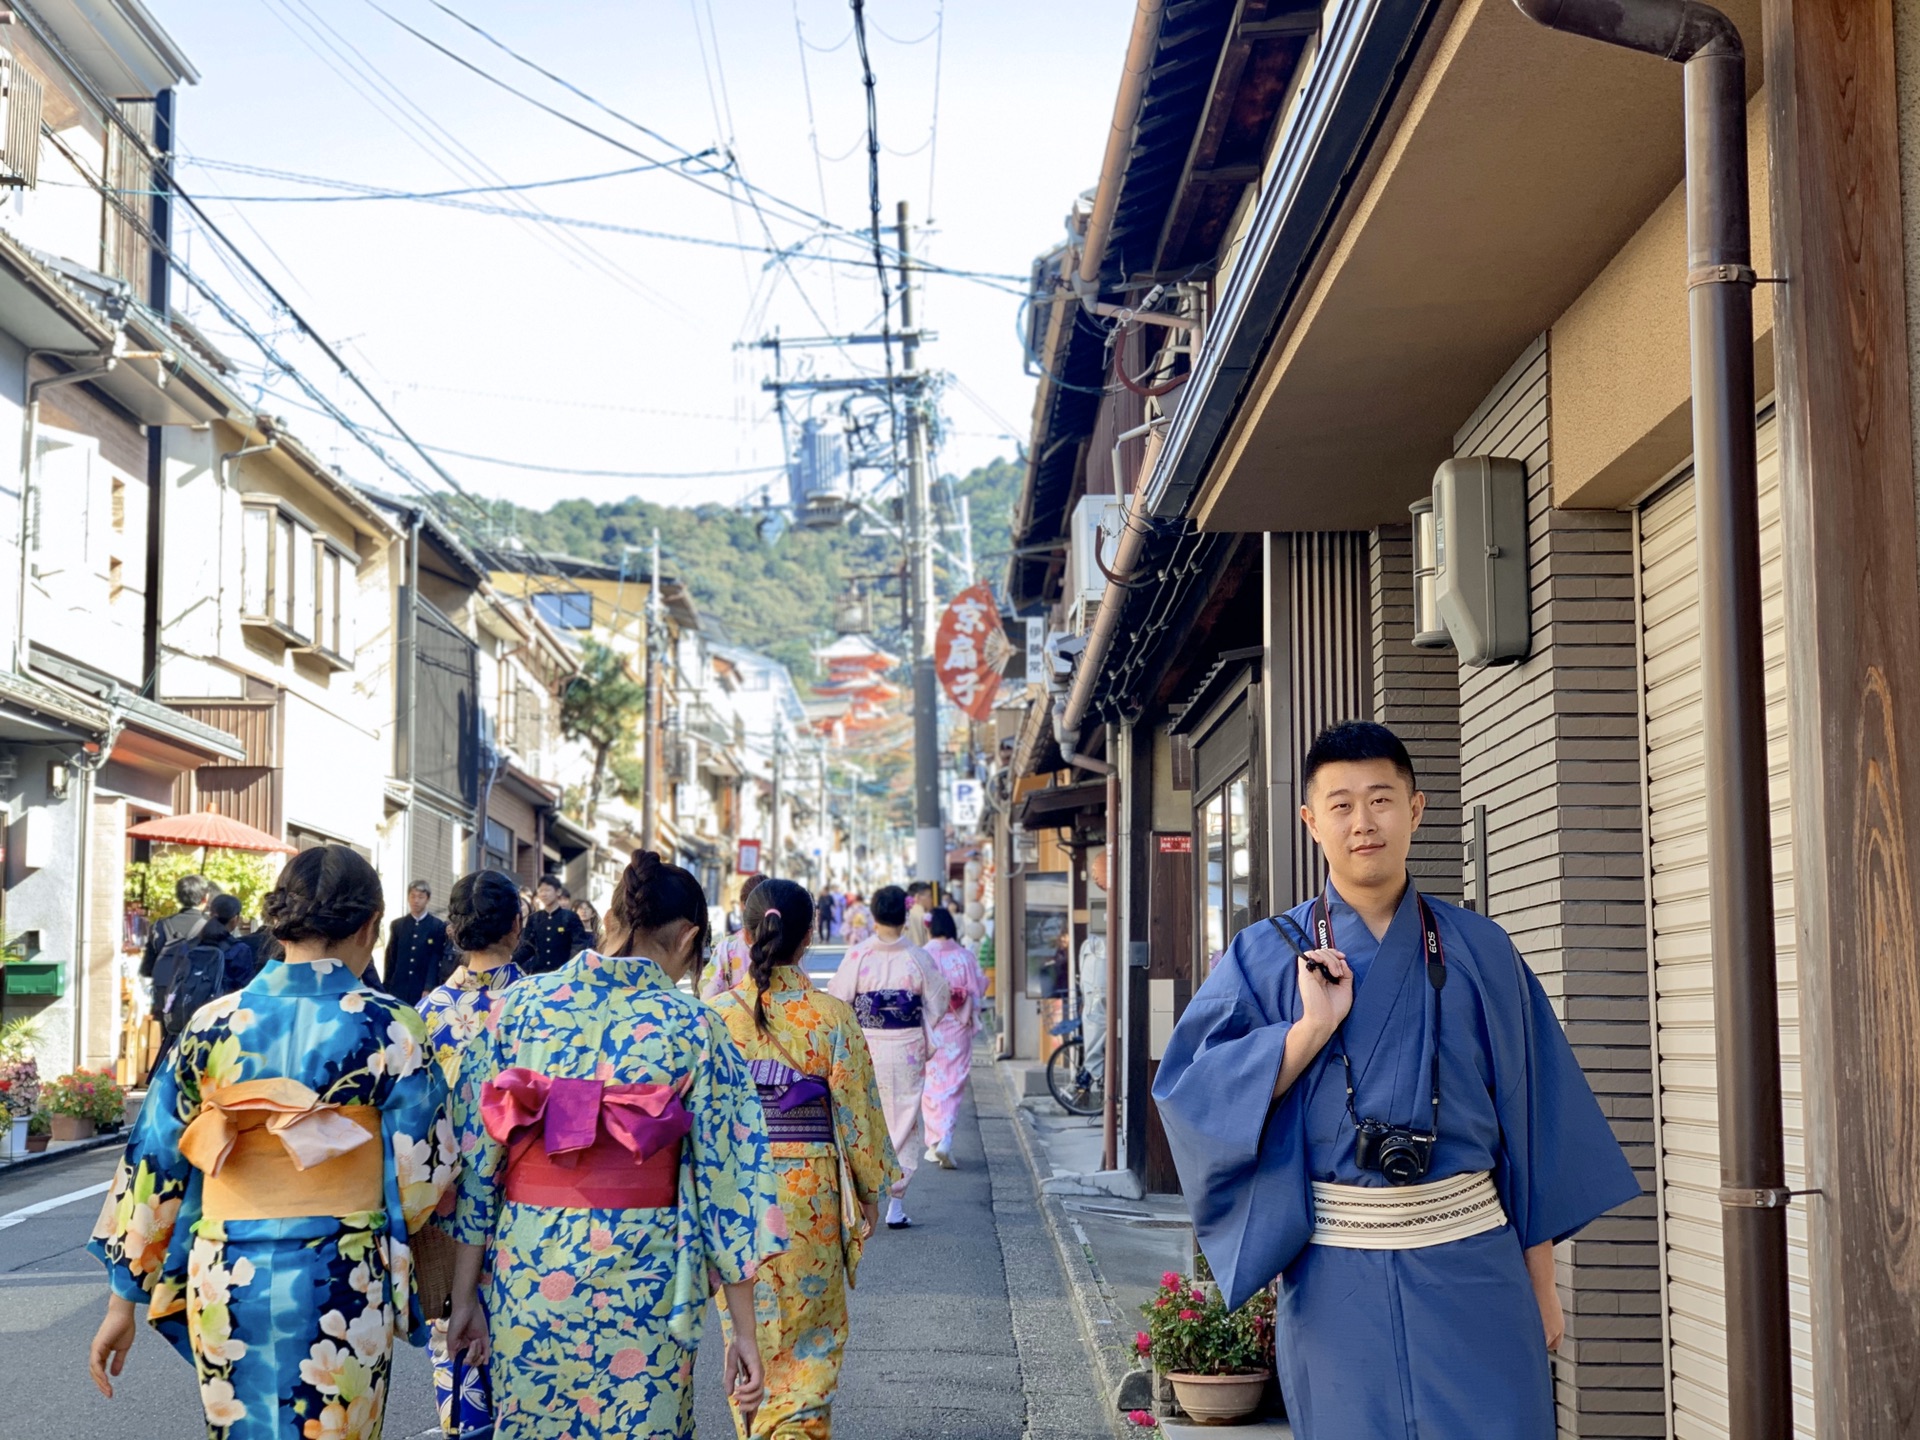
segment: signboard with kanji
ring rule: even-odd
[[[763,843],[757,839],[741,839],[738,843],[736,870],[741,875],[753,874],[759,870]]]
[[[941,685],[954,704],[977,722],[988,719],[1011,648],[1002,629],[998,606],[989,587],[981,583],[956,595],[941,617],[935,637],[934,660]]]

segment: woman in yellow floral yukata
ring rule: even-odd
[[[453,1146],[441,1073],[426,1055],[422,1022],[411,1008],[361,981],[378,940],[384,902],[376,872],[352,849],[332,846],[307,850],[291,861],[263,905],[266,922],[287,951],[241,990],[207,1004],[190,1019],[171,1064],[156,1074],[90,1248],[106,1264],[112,1292],[90,1355],[95,1382],[110,1398],[136,1335],[135,1306],[146,1302],[150,1321],[197,1369],[208,1434],[216,1440],[372,1440],[381,1433],[394,1335],[422,1344],[426,1334],[412,1292],[408,1240],[453,1180]]]
[[[507,990],[495,1024],[464,1057],[452,1107],[464,1162],[453,1231],[459,1242],[448,1343],[472,1365],[490,1363],[498,1440],[682,1440],[692,1435],[691,1374],[711,1275],[723,1285],[729,1310],[747,1328],[729,1343],[724,1371],[734,1402],[750,1414],[760,1402],[765,1374],[750,1325],[757,1268],[786,1245],[759,1101],[744,1061],[707,1007],[675,986],[704,953],[708,923],[705,896],[691,873],[638,851],[622,877],[608,916],[609,956],[587,950],[551,973],[526,977]],[[483,1307],[478,1290],[484,1260],[490,1273]]]
[[[779,1440],[828,1440],[838,1374],[848,1331],[846,1292],[853,1284],[862,1246],[877,1219],[879,1197],[900,1177],[865,1037],[850,1006],[812,985],[799,966],[815,926],[809,892],[794,882],[769,879],[749,896],[744,914],[752,964],[746,982],[713,1002],[753,1074],[765,1112],[790,1238],[788,1251],[763,1268],[755,1292],[756,1330],[767,1365],[767,1397],[757,1416],[735,1415],[740,1435]]]

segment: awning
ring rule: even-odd
[[[1154,480],[1154,513],[1172,515],[1191,493],[1190,513],[1208,530],[1249,532],[1360,529],[1406,519],[1406,504],[1425,492],[1459,429],[1527,345],[1556,323],[1682,178],[1681,78],[1673,65],[1536,26],[1506,0],[1462,0],[1429,50],[1426,68],[1409,73],[1394,127],[1363,142],[1350,167],[1314,180],[1306,146],[1286,143],[1208,331],[1207,351],[1175,418]],[[1290,221],[1332,203],[1337,183],[1375,161],[1338,224],[1289,230]],[[1748,38],[1750,88],[1761,83],[1758,0],[1728,0],[1725,8]],[[1311,85],[1332,86],[1349,52],[1330,43]],[[1676,274],[1672,295],[1684,328],[1684,291]]]
[[[53,686],[0,669],[0,740],[21,743],[57,743],[104,736],[110,723],[106,708]]]
[[[1079,817],[1090,812],[1104,818],[1107,801],[1107,786],[1105,780],[1093,780],[1035,790],[1024,796],[1016,806],[1015,819],[1021,827],[1030,831],[1073,827]]]
[[[592,849],[596,842],[591,834],[557,811],[548,816],[546,827],[547,838],[557,848],[562,859],[569,860]]]
[[[1013,754],[1013,770],[1016,777],[1043,775],[1062,768],[1064,764],[1053,729],[1051,704],[1048,696],[1042,691],[1031,701],[1016,735]]]

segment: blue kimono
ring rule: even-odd
[[[90,1251],[105,1264],[114,1294],[148,1306],[148,1319],[198,1371],[201,1404],[212,1440],[375,1440],[382,1426],[394,1339],[420,1344],[427,1337],[412,1283],[409,1241],[453,1181],[455,1154],[444,1079],[426,1049],[423,1024],[413,1008],[370,987],[336,958],[307,962],[271,961],[247,986],[204,1005],[189,1021],[170,1063],[157,1073],[129,1140]],[[267,1114],[273,1123],[255,1133],[276,1136],[311,1182],[285,1194],[250,1195],[267,1217],[217,1219],[205,1209],[209,1185],[247,1146],[230,1133]],[[330,1208],[324,1176],[357,1150],[379,1175],[380,1209]],[[189,1159],[198,1136],[225,1133],[228,1142],[210,1173]]]
[[[1359,915],[1329,890],[1333,940],[1354,969],[1355,999],[1339,1040],[1324,1048],[1284,1096],[1271,1102],[1290,1025],[1301,1013],[1294,934],[1264,921],[1238,933],[1175,1027],[1153,1088],[1201,1247],[1231,1307],[1279,1276],[1276,1364],[1295,1432],[1307,1440],[1506,1440],[1547,1440],[1556,1425],[1542,1321],[1522,1255],[1528,1246],[1566,1238],[1603,1213],[1642,1194],[1541,987],[1501,927],[1481,915],[1428,898],[1445,954],[1446,986],[1437,993],[1427,980],[1416,894],[1411,883],[1383,940],[1377,942]],[[1310,1181],[1384,1187],[1385,1176],[1357,1168],[1339,1044],[1351,1060],[1357,1114],[1423,1129],[1429,1124],[1436,994],[1441,1004],[1439,1132],[1425,1181],[1490,1170],[1509,1223],[1469,1238],[1400,1251],[1314,1245]],[[1290,912],[1301,935],[1313,936],[1317,899]]]

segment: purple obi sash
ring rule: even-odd
[[[907,1030],[923,1028],[923,1000],[919,993],[903,989],[858,992],[854,998],[853,1007],[857,1021],[864,1030]]]
[[[753,1060],[748,1066],[762,1104],[769,1140],[775,1143],[836,1143],[829,1106],[829,1087],[823,1079],[801,1073],[776,1060]]]

